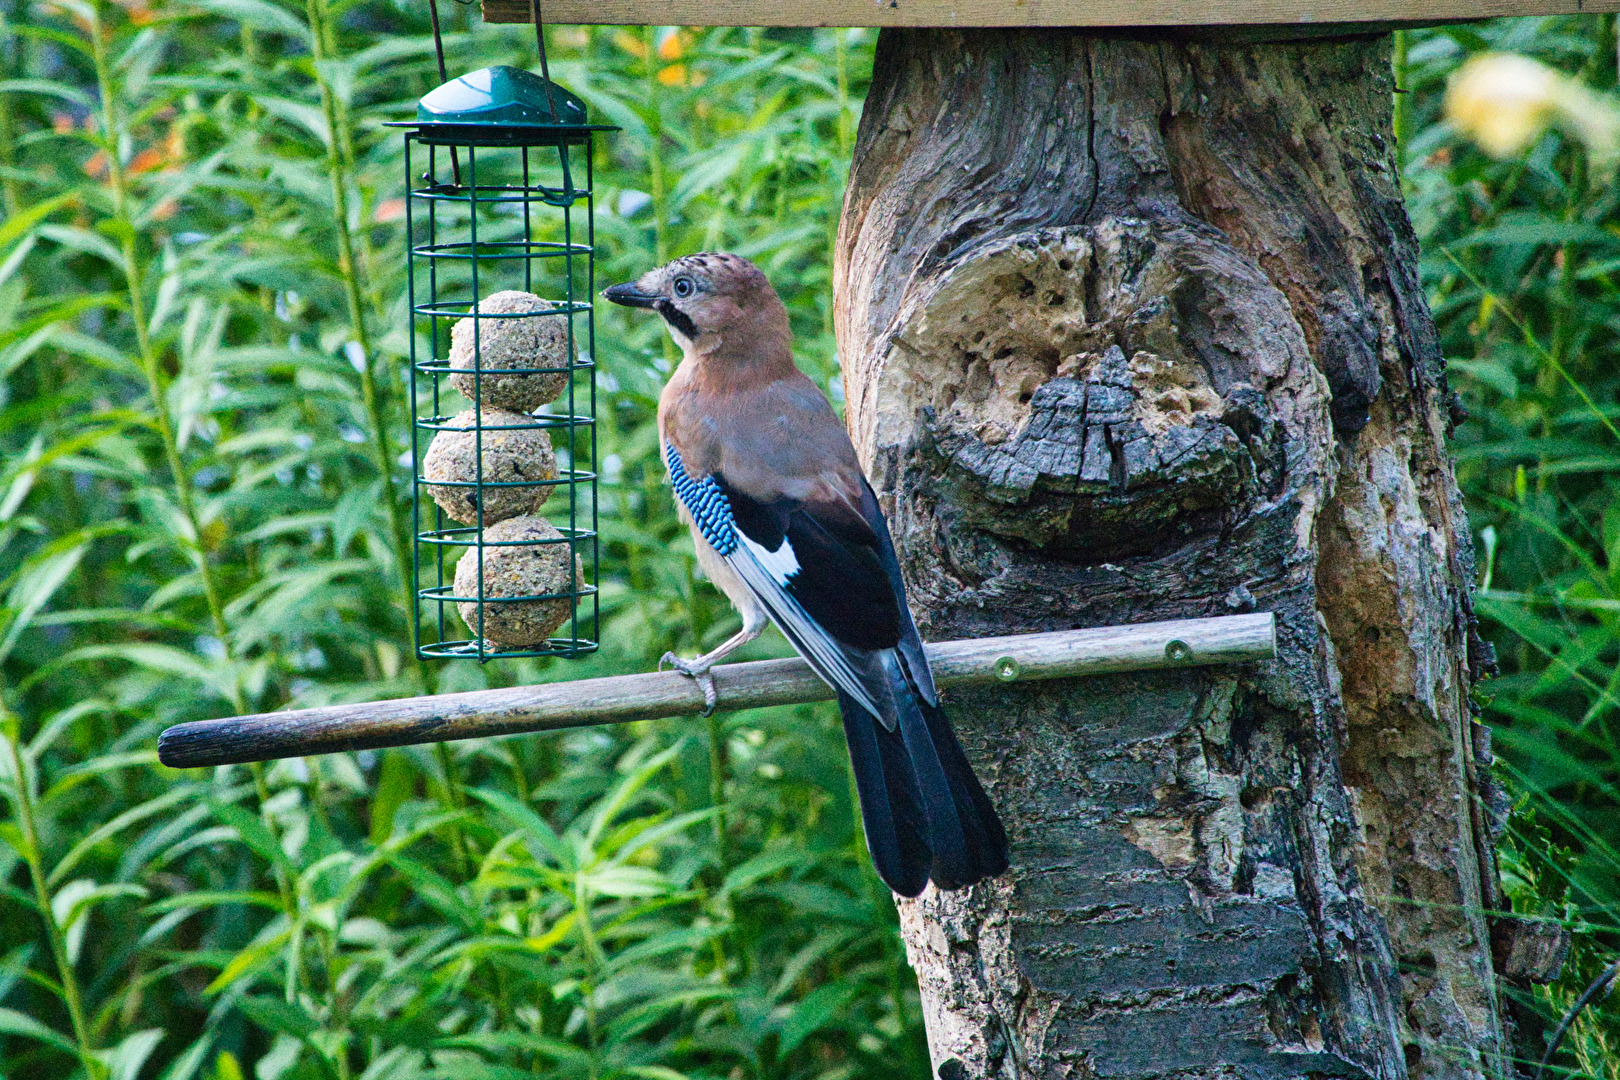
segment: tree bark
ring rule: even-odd
[[[836,316],[851,431],[890,518],[924,637],[955,638],[1261,610],[1279,615],[1279,660],[1263,664],[952,691],[947,707],[1013,836],[1013,870],[992,884],[900,903],[903,932],[922,990],[932,1056],[940,1078],[1504,1076],[1505,1046],[1488,942],[1496,872],[1480,794],[1489,750],[1477,745],[1467,697],[1479,650],[1470,607],[1471,541],[1444,445],[1452,408],[1393,159],[1388,38],[1228,44],[1063,31],[883,31],[857,145],[835,261]]]

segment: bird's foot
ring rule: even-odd
[[[710,670],[712,665],[700,659],[693,661],[686,660],[671,652],[666,652],[658,663],[661,671],[666,663],[675,670],[695,680],[704,695],[705,706],[700,715],[706,717],[711,716],[717,706],[717,690]]]

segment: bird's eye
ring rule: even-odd
[[[676,278],[673,284],[673,289],[674,293],[677,298],[687,298],[694,292],[695,284],[691,278],[685,276]]]

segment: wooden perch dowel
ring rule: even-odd
[[[700,713],[704,696],[694,681],[673,671],[620,676],[187,722],[164,730],[159,739],[159,759],[171,767],[197,767],[569,728]],[[1039,680],[1105,673],[1262,660],[1275,656],[1274,618],[1265,613],[935,643],[925,647],[938,685]],[[731,710],[828,700],[835,695],[799,658],[722,665],[713,670],[720,709]]]

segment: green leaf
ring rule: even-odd
[[[259,996],[244,996],[236,1001],[236,1006],[250,1021],[266,1031],[284,1034],[302,1040],[307,1040],[322,1027],[320,1022],[299,1005],[281,999]]]
[[[476,788],[468,792],[494,809],[520,828],[538,846],[534,856],[542,862],[546,855],[564,870],[573,870],[577,864],[574,852],[539,815],[504,792],[492,789]]]
[[[212,805],[216,816],[225,824],[235,829],[239,839],[264,860],[279,869],[290,878],[297,876],[296,870],[288,859],[281,845],[261,819],[236,804],[214,801]]]
[[[633,859],[697,824],[710,820],[718,815],[718,808],[711,807],[675,816],[666,820],[644,819],[646,825],[627,831],[625,836],[610,835],[601,846],[617,862]]]
[[[137,1080],[143,1066],[165,1036],[163,1029],[146,1029],[126,1036],[117,1046],[101,1055],[109,1070],[109,1080]]]
[[[144,910],[148,913],[160,913],[177,910],[190,911],[225,905],[251,905],[280,911],[282,902],[277,894],[266,892],[197,890],[174,895],[147,905]]]
[[[282,34],[301,41],[308,37],[304,24],[280,7],[265,0],[189,0],[195,6],[211,13],[232,19],[255,30]]]
[[[346,552],[354,537],[364,531],[377,516],[381,503],[381,483],[356,488],[340,497],[332,512],[331,522],[334,535],[333,542],[334,550],[340,554]]]
[[[424,1080],[533,1080],[534,1075],[531,1071],[517,1069],[485,1062],[454,1061],[439,1066],[429,1072],[422,1074]]]
[[[68,1036],[55,1031],[34,1018],[9,1008],[0,1007],[0,1034],[12,1035],[31,1039],[48,1044],[66,1053],[77,1056],[78,1051],[77,1044]]]
[[[393,834],[395,818],[400,807],[414,795],[417,775],[408,757],[399,750],[384,751],[370,807],[369,837],[373,845],[380,846]]]
[[[38,948],[34,942],[19,945],[0,959],[0,1000],[4,1000],[25,974]]]
[[[17,575],[6,602],[6,610],[10,617],[5,636],[0,642],[0,662],[9,656],[19,637],[35,616],[77,569],[89,543],[82,541],[65,548],[53,546],[24,565]]]
[[[126,810],[94,829],[71,848],[52,870],[47,880],[48,885],[53,886],[73,871],[93,849],[129,827],[166,811],[176,805],[194,798],[194,792],[187,786],[173,788],[157,797]],[[143,762],[150,760],[150,751],[137,755],[129,755]]]
[[[233,696],[236,685],[235,671],[228,666],[209,664],[182,649],[155,643],[86,646],[70,651],[54,663],[65,666],[95,660],[116,660],[125,661],[157,674],[181,677],[229,702]]]
[[[213,995],[229,987],[240,978],[274,958],[292,936],[292,927],[287,927],[256,942],[234,954],[204,990],[204,995]]]
[[[388,860],[412,885],[420,898],[435,910],[465,930],[472,932],[481,931],[483,921],[479,913],[460,898],[455,887],[446,879],[416,861],[397,853],[388,853]]]
[[[41,235],[63,246],[100,258],[114,268],[122,267],[123,253],[105,237],[82,227],[46,224],[39,228]]]
[[[625,809],[653,776],[666,765],[680,752],[681,744],[677,743],[651,757],[621,780],[611,792],[597,803],[586,834],[587,843],[594,845],[604,829]]]
[[[789,867],[804,864],[809,856],[805,851],[784,845],[768,849],[746,860],[728,873],[722,885],[721,894],[728,895],[745,889],[761,880]]]
[[[1531,245],[1562,244],[1588,244],[1610,246],[1620,243],[1620,237],[1606,230],[1582,223],[1569,223],[1530,218],[1512,221],[1469,234],[1454,242],[1454,246],[1527,244]]]
[[[255,101],[271,114],[305,130],[316,138],[322,147],[330,145],[331,133],[324,113],[316,107],[282,97],[264,95],[255,97]]]
[[[670,885],[666,878],[655,870],[637,866],[606,865],[579,872],[578,879],[584,886],[597,895],[622,898],[660,896],[670,891]]]
[[[792,1012],[782,1026],[778,1045],[777,1060],[781,1061],[791,1054],[804,1040],[840,1015],[862,988],[856,982],[833,982],[818,988],[795,1005]]]
[[[160,1075],[158,1080],[191,1080],[202,1066],[214,1044],[215,1034],[208,1030],[198,1037],[187,1049],[172,1060],[169,1065]],[[217,1080],[227,1080],[223,1070],[219,1070]],[[240,1074],[232,1080],[241,1080]]]
[[[64,193],[40,201],[19,211],[0,223],[0,250],[5,248],[23,239],[32,229],[46,218],[74,200],[75,196],[71,193]],[[0,92],[5,92],[4,84],[0,84]]]

